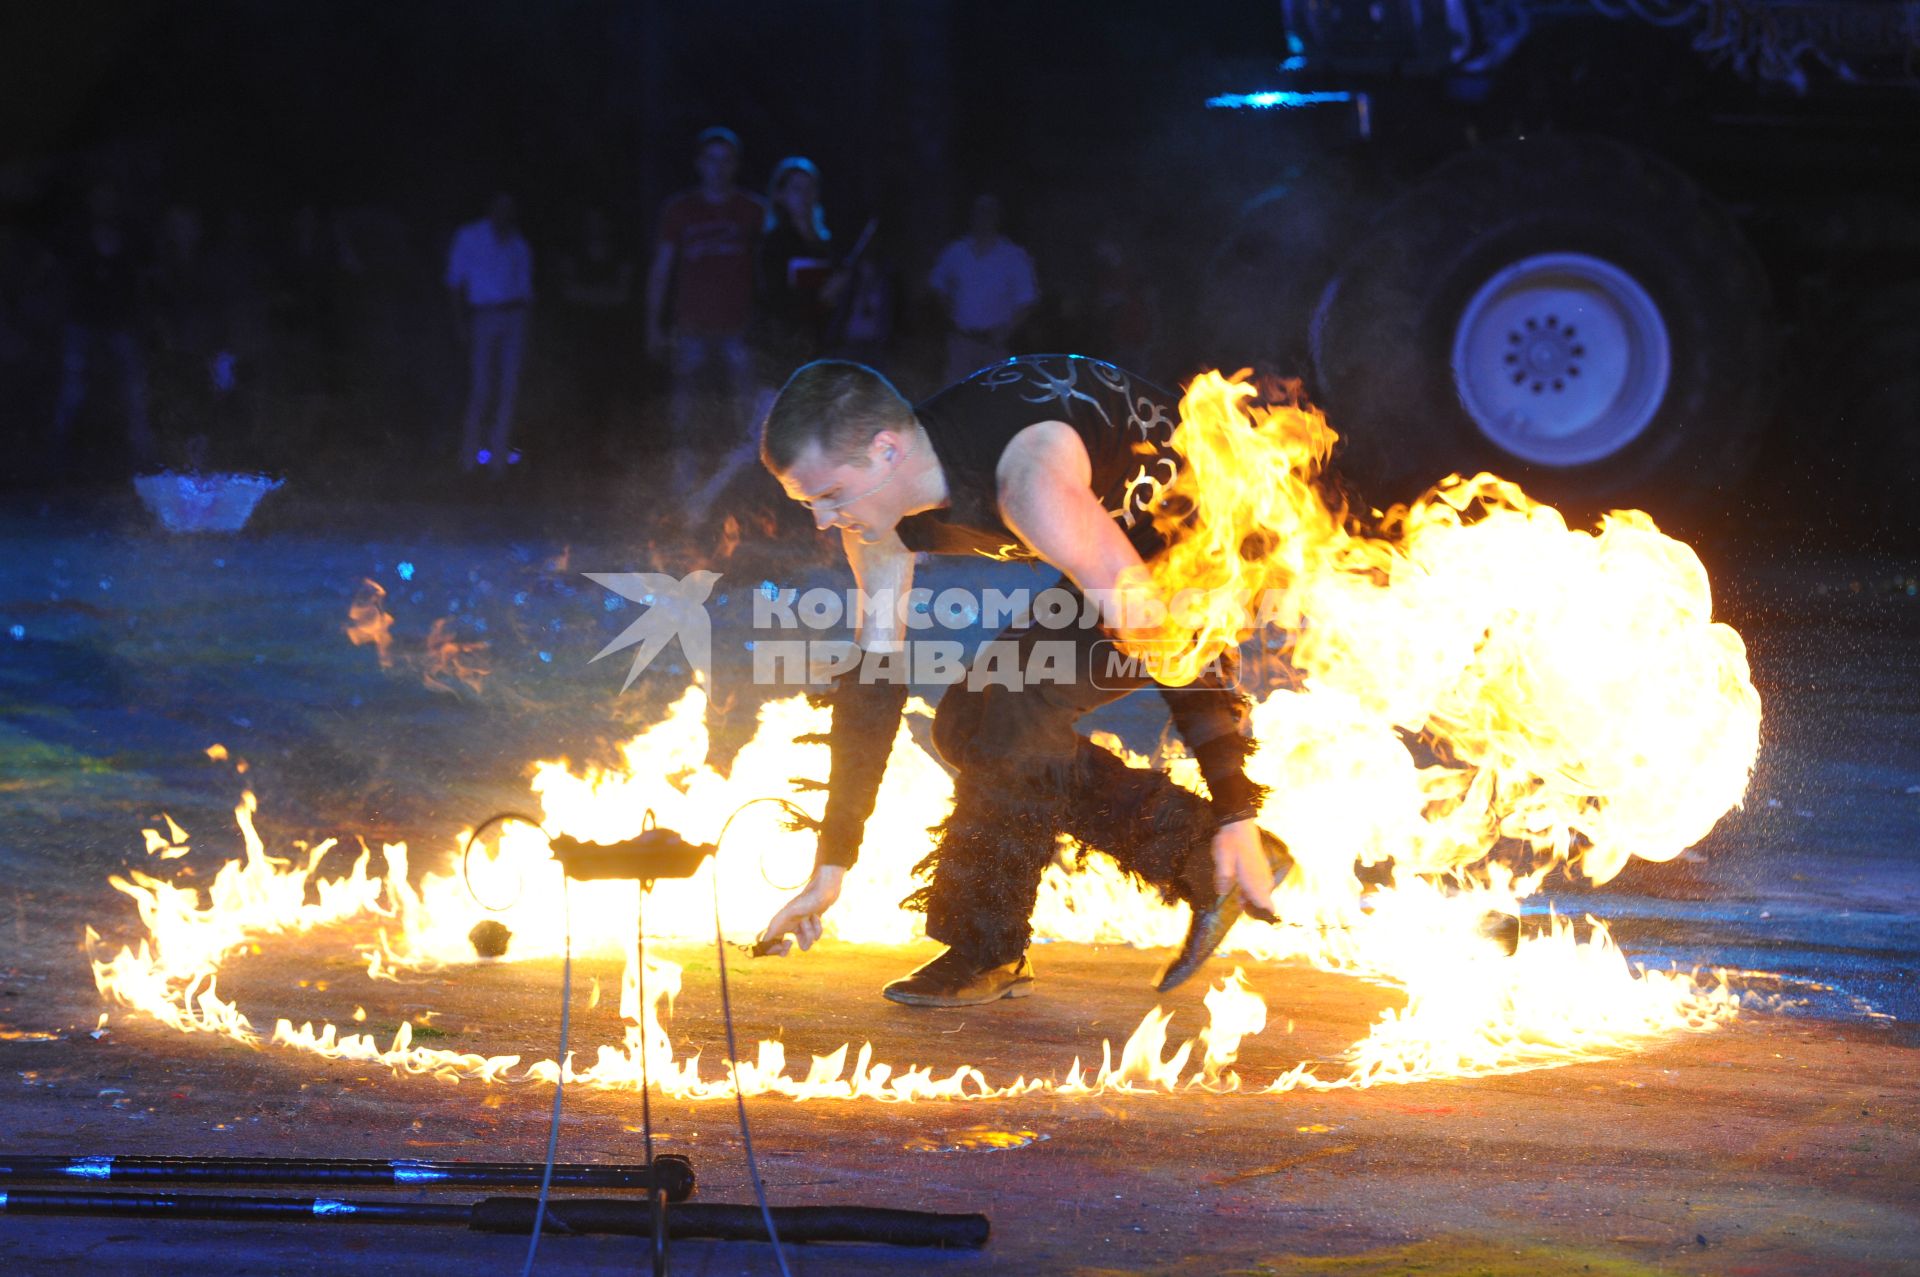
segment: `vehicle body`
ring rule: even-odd
[[[1208,105],[1271,111],[1284,126],[1318,130],[1317,160],[1251,203],[1211,266],[1213,333],[1235,358],[1301,378],[1350,441],[1345,463],[1377,503],[1405,498],[1450,470],[1494,469],[1564,501],[1679,509],[1734,495],[1760,455],[1910,510],[1920,466],[1920,102],[1920,4],[1869,0],[1287,0],[1290,51],[1274,90],[1224,95]]]

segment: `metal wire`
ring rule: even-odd
[[[650,1083],[646,1019],[649,1006],[645,987],[644,903],[648,882],[640,879],[636,884],[636,990],[641,1029],[640,1044],[642,1083],[643,1154],[648,1165],[654,1162],[650,1107]],[[649,1214],[652,1227],[652,1268],[654,1277],[664,1277],[666,1271],[667,1237],[664,1196],[649,1188]],[[653,813],[649,808],[642,828],[653,826]]]
[[[810,819],[804,810],[783,797],[763,796],[744,802],[727,816],[715,838],[712,883],[715,942],[729,1067],[750,1181],[782,1277],[792,1277],[758,1167],[739,1077],[737,1041],[731,1004],[725,940],[720,907],[718,854],[735,819],[748,808],[764,803],[776,804],[802,822]],[[565,1224],[547,1214],[562,1112],[570,1026],[571,988],[571,926],[567,876],[562,872],[563,946],[562,1008],[555,1091],[543,1173],[522,1277],[530,1277],[545,1223],[550,1222],[562,1232]],[[647,1165],[654,1162],[650,1109],[650,1079],[647,1052],[643,907],[647,880],[639,880],[636,913],[636,991],[640,1001],[643,1140]],[[511,819],[539,828],[551,843],[552,838],[537,819],[517,812],[502,812],[486,818],[469,836],[462,854],[462,877],[470,896],[488,912],[504,912],[489,905],[474,892],[468,870],[472,850],[480,832]],[[657,1277],[666,1272],[666,1202],[657,1185],[649,1191],[653,1239],[653,1270]],[[649,809],[643,824],[653,828],[654,814]]]
[[[461,857],[461,872],[463,884],[471,898],[484,910],[493,913],[503,913],[518,903],[519,896],[505,905],[496,907],[485,902],[474,889],[470,874],[470,856],[481,833],[495,825],[513,821],[529,824],[540,831],[550,845],[554,837],[544,829],[537,817],[513,811],[504,811],[493,814],[481,822],[467,837]]]
[[[760,803],[772,803],[784,807],[789,813],[804,819],[807,814],[795,804],[782,797],[764,796],[744,802],[729,815],[716,836],[712,883],[715,941],[730,1074],[734,1086],[737,1110],[749,1176],[782,1277],[791,1277],[758,1168],[738,1074],[738,1055],[734,1022],[731,1008],[727,961],[720,906],[718,861],[720,850],[734,820],[745,810]]]
[[[549,1219],[548,1208],[553,1170],[557,1157],[557,1148],[562,1110],[570,1024],[571,988],[571,948],[570,903],[567,877],[562,874],[563,930],[563,989],[559,1047],[556,1056],[556,1080],[544,1168],[530,1233],[529,1246],[520,1277],[530,1277],[542,1234]],[[558,1231],[568,1231],[560,1220],[552,1219]]]

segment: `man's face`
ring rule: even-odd
[[[696,170],[702,184],[712,188],[729,187],[733,184],[738,164],[738,158],[732,146],[716,140],[702,147],[696,159]]]
[[[901,438],[891,431],[880,431],[854,461],[836,461],[814,444],[809,446],[787,471],[777,476],[788,496],[808,506],[818,529],[839,528],[853,533],[866,543],[875,543],[894,529],[902,516],[901,495],[892,481],[904,455]]]

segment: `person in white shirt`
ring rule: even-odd
[[[1039,298],[1030,254],[1000,234],[1001,206],[996,197],[984,193],[973,202],[969,233],[951,243],[942,251],[929,277],[929,284],[945,305],[949,320],[946,371],[948,381],[958,381],[980,368],[1011,356],[1011,336]]]
[[[485,465],[497,474],[518,455],[511,449],[510,432],[533,295],[531,249],[518,231],[514,200],[504,192],[493,197],[485,217],[460,227],[453,238],[446,277],[458,330],[469,350],[469,388],[462,428],[461,468],[464,473]],[[491,408],[491,428],[483,444],[480,426]]]

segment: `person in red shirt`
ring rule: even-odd
[[[753,315],[755,257],[768,210],[763,201],[734,185],[742,147],[733,131],[716,126],[703,131],[696,140],[695,162],[699,186],[671,197],[661,210],[655,251],[647,283],[647,341],[649,357],[667,362],[671,376],[670,427],[676,490],[693,491],[696,447],[725,449],[746,436],[755,393],[747,334]],[[702,401],[702,383],[718,382],[719,393]]]

